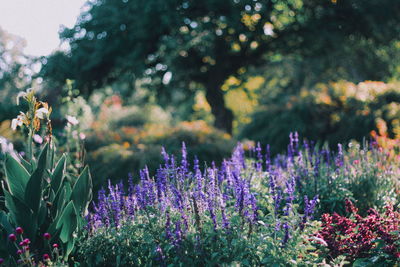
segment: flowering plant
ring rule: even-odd
[[[28,102],[29,110],[14,121],[14,125],[25,126],[28,130],[28,152],[25,158],[20,155],[7,154],[4,165],[5,169],[5,177],[3,186],[5,209],[0,211],[0,256],[4,258],[8,265],[12,266],[17,258],[22,256],[31,257],[13,243],[6,240],[13,240],[14,230],[17,226],[24,230],[24,234],[30,241],[30,251],[36,256],[42,254],[49,242],[59,244],[62,258],[66,261],[74,246],[74,236],[82,227],[84,222],[82,218],[87,211],[88,205],[91,199],[91,178],[87,166],[77,177],[67,173],[66,169],[68,158],[68,154],[63,155],[57,159],[56,149],[52,140],[51,127],[49,116],[51,109],[43,102],[37,101],[32,90],[20,95]],[[46,122],[47,134],[39,153],[35,153],[32,146],[34,135],[40,128],[41,123]],[[38,260],[27,258],[27,261],[38,262]]]
[[[105,190],[100,190],[98,201],[93,207],[94,212],[88,215],[88,236],[81,241],[78,252],[80,260],[90,265],[103,266],[116,264],[134,266],[153,264],[164,266],[171,264],[181,264],[189,266],[196,266],[239,263],[248,266],[277,263],[297,262],[302,264],[317,262],[317,258],[308,252],[314,250],[306,236],[315,230],[316,225],[310,221],[317,202],[317,198],[296,199],[296,186],[293,179],[288,181],[284,187],[277,186],[272,177],[268,193],[258,196],[256,188],[261,180],[269,179],[268,173],[260,165],[246,162],[243,147],[239,145],[230,159],[224,161],[219,169],[215,163],[201,171],[198,160],[194,161],[193,167],[189,166],[185,145],[183,145],[180,164],[174,156],[163,152],[164,164],[158,169],[155,177],[151,177],[147,169],[141,171],[139,184],[135,185],[131,177],[127,193],[122,184],[108,185],[108,195]],[[306,208],[302,215],[296,202],[301,202]]]
[[[332,214],[324,214],[322,217],[322,229],[318,232],[317,237],[323,239],[327,256],[333,259],[343,254],[350,262],[364,263],[366,267],[368,262],[376,264],[380,262],[386,264],[399,262],[400,254],[400,239],[399,235],[400,219],[400,213],[394,210],[392,205],[386,205],[384,213],[380,214],[375,209],[370,209],[367,216],[363,217],[358,214],[358,210],[350,200],[346,200],[346,209],[348,213],[348,217],[338,215],[337,213]]]

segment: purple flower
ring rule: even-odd
[[[256,150],[255,148],[257,154],[257,158],[256,169],[259,173],[260,172],[262,171],[262,166],[263,158],[261,153],[262,151],[259,141],[257,144]]]
[[[166,221],[165,225],[166,235],[167,240],[171,240],[172,238],[171,228],[171,224],[169,212],[168,210],[166,213]]]
[[[188,171],[188,166],[187,155],[187,151],[186,146],[184,142],[182,142],[182,154],[181,167],[181,171],[182,173],[180,174],[185,175]]]
[[[285,246],[290,238],[290,228],[291,228],[289,224],[286,222],[282,225],[284,232],[284,236],[282,240],[282,245]]]
[[[341,144],[338,144],[338,153],[335,159],[335,163],[338,168],[342,167],[344,163],[343,151],[342,146]]]
[[[271,165],[270,147],[269,143],[266,147],[265,161],[266,165],[266,171],[270,171]]]

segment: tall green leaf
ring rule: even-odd
[[[11,194],[15,196],[21,200],[24,200],[25,190],[27,184],[30,176],[28,172],[18,161],[18,160],[13,157],[9,154],[6,155],[5,167],[5,171],[7,184]]]
[[[86,166],[77,180],[72,190],[72,193],[71,198],[74,202],[74,204],[79,214],[80,213],[85,213],[88,207],[89,202],[92,198],[92,183],[89,168]]]
[[[6,190],[4,190],[5,198],[5,204],[11,218],[15,226],[21,226],[32,240],[33,243],[36,236],[37,226],[37,222],[33,218],[33,214],[30,208],[24,203],[16,197],[12,195]]]
[[[57,163],[57,164],[51,177],[51,187],[54,192],[57,192],[61,184],[65,174],[66,166],[66,156],[64,153],[62,156]]]
[[[32,210],[34,214],[38,213],[40,201],[42,197],[42,186],[46,167],[48,147],[48,144],[46,144],[40,154],[37,167],[32,175],[29,180],[25,192],[25,202]]]
[[[64,209],[57,223],[56,228],[61,230],[60,234],[60,238],[63,243],[67,243],[72,237],[73,239],[72,234],[75,230],[77,226],[77,216],[73,201],[70,201],[66,207]]]

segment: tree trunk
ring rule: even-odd
[[[222,86],[215,84],[206,86],[206,98],[211,107],[211,111],[215,118],[214,126],[219,129],[224,131],[232,135],[233,119],[233,115],[232,111],[225,106],[224,94],[220,88]]]

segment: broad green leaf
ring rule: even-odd
[[[37,222],[33,218],[33,214],[29,207],[16,197],[12,195],[6,190],[4,190],[5,198],[5,203],[6,207],[9,211],[9,215],[16,226],[21,226],[25,231],[28,236],[33,243],[35,240],[37,228]]]
[[[42,225],[45,222],[47,210],[46,204],[44,200],[41,200],[41,205],[39,207],[37,219],[38,223],[38,225]]]
[[[65,254],[65,258],[63,259],[67,260],[68,258],[68,256],[73,250],[75,242],[76,241],[72,238],[73,239],[70,239],[68,243],[66,245]]]
[[[89,203],[92,198],[92,183],[90,174],[88,166],[87,168],[86,166],[77,180],[72,190],[72,193],[71,198],[74,202],[74,204],[79,214],[80,213],[84,213],[87,209]]]
[[[47,157],[48,147],[47,143],[41,152],[39,157],[38,164],[36,169],[28,181],[27,186],[25,192],[25,202],[32,210],[34,214],[38,213],[40,201],[42,197],[42,186],[45,172]]]
[[[13,227],[8,220],[8,217],[6,213],[2,210],[0,212],[0,224],[3,229],[5,229],[6,232],[9,233],[13,232],[14,228]]]
[[[57,223],[56,228],[61,230],[60,234],[60,238],[63,243],[67,243],[69,240],[73,238],[72,233],[76,230],[77,224],[77,216],[73,201],[70,201],[66,207],[64,209]]]
[[[57,192],[61,184],[64,177],[66,166],[66,156],[64,153],[63,155],[57,163],[57,164],[53,173],[51,177],[51,188],[55,191],[53,192]]]
[[[29,162],[22,158],[20,158],[21,163],[24,167],[29,173],[32,171],[32,166]]]
[[[17,197],[21,200],[24,200],[25,190],[27,184],[30,176],[27,170],[13,157],[9,154],[6,155],[5,167],[5,171],[7,184],[11,194]]]

